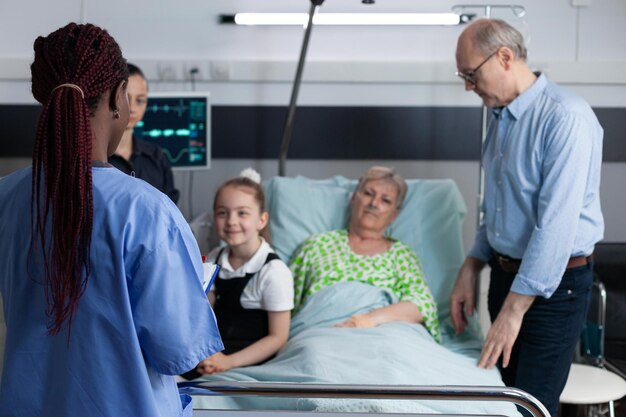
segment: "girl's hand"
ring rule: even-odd
[[[371,328],[376,326],[376,324],[372,318],[369,314],[359,314],[351,317],[345,321],[337,324],[333,327],[344,327],[365,328]]]
[[[203,360],[197,367],[197,371],[202,374],[213,374],[226,371],[233,367],[231,359],[229,355],[226,355],[220,352],[219,352]]]

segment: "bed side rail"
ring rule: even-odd
[[[522,390],[510,387],[493,386],[412,386],[398,385],[394,386],[380,385],[353,385],[290,383],[251,382],[201,381],[199,382],[183,382],[178,384],[180,392],[193,395],[251,396],[272,397],[321,398],[380,399],[427,400],[480,401],[507,401],[523,407],[536,417],[550,417],[550,413],[536,398]]]

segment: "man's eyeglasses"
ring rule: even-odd
[[[477,73],[484,64],[490,59],[498,53],[499,49],[498,49],[487,57],[487,58],[480,63],[477,67],[472,70],[468,72],[463,72],[457,71],[455,74],[459,77],[465,81],[475,85],[477,81],[476,77]]]

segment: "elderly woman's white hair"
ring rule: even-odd
[[[382,166],[374,166],[369,168],[364,175],[360,177],[356,190],[358,191],[362,189],[368,182],[378,180],[388,181],[396,186],[398,192],[396,204],[396,208],[400,209],[405,198],[408,186],[405,180],[400,175],[396,173],[394,168]]]

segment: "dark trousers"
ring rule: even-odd
[[[566,383],[575,348],[586,320],[593,279],[593,265],[587,265],[566,270],[559,287],[549,299],[537,297],[523,319],[519,334],[513,348],[508,368],[501,368],[501,358],[498,364],[505,384],[528,392],[544,404],[553,417],[557,416],[560,395]],[[503,271],[496,260],[489,263],[492,269],[488,298],[488,307],[492,322],[496,318],[509,291],[516,274]]]

